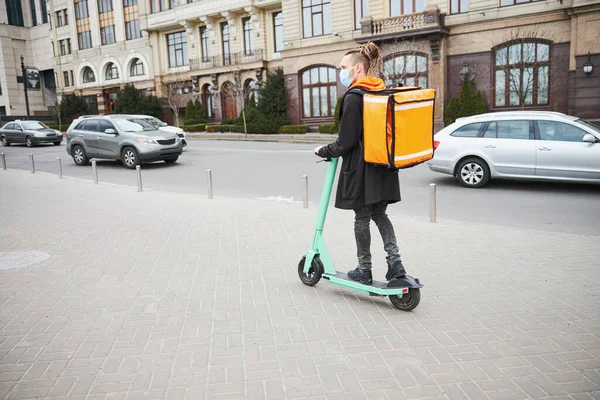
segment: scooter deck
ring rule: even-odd
[[[388,287],[388,283],[373,280],[372,284],[368,285],[352,280],[348,277],[346,273],[340,272],[333,274],[323,274],[322,278],[334,284],[345,287],[351,288],[365,292],[384,296],[389,295],[397,295],[401,297],[404,294],[408,293],[409,289],[409,285],[404,286]]]

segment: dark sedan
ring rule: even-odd
[[[16,120],[18,121],[10,122],[0,128],[0,141],[3,146],[8,146],[11,144],[25,144],[29,147],[40,144],[47,143],[52,143],[55,145],[60,145],[63,139],[62,133],[56,130],[49,128],[41,122],[32,120],[22,121]]]

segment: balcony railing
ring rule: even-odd
[[[371,36],[392,34],[405,33],[411,33],[409,32],[429,28],[441,28],[443,25],[443,20],[438,7],[436,7],[420,13],[411,14],[381,19],[374,19],[367,17],[361,21],[361,30],[362,36]]]
[[[226,56],[222,55],[210,57],[209,59],[195,59],[190,61],[191,67],[192,70],[205,69],[209,68],[222,67],[252,63],[262,61],[264,58],[264,53],[263,49],[257,49],[250,52],[246,52],[232,53]]]

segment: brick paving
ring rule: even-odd
[[[391,209],[407,270],[425,283],[420,306],[410,314],[392,308],[390,301],[335,287],[322,281],[313,288],[302,285],[297,276],[297,263],[311,240],[316,211],[297,204],[215,198],[148,191],[137,193],[136,188],[101,184],[17,170],[0,171],[0,252],[35,251],[50,253],[49,259],[33,266],[0,271],[0,399],[352,399],[600,399],[600,261],[599,238],[462,223],[441,220],[436,224],[402,214],[401,203]],[[330,209],[325,234],[337,268],[346,272],[355,263],[351,213]],[[385,273],[381,240],[373,228],[376,278],[382,279]]]

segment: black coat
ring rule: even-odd
[[[333,158],[342,157],[343,161],[340,172],[336,196],[335,207],[342,209],[358,209],[370,204],[385,201],[391,204],[400,201],[400,191],[398,171],[392,170],[384,166],[378,166],[364,162],[363,147],[363,123],[362,119],[363,103],[362,95],[355,93],[346,93],[343,98],[340,113],[340,121],[339,136],[335,142],[321,148],[318,153],[322,158]]]

